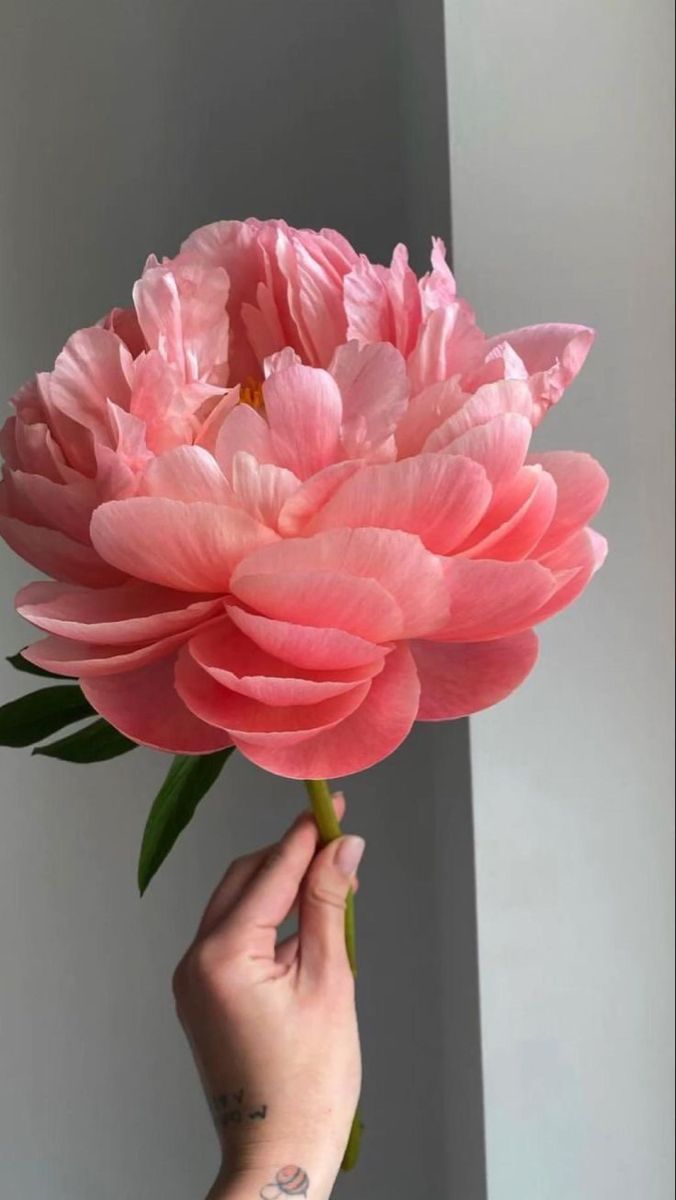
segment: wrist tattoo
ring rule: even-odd
[[[310,1182],[307,1174],[302,1168],[295,1166],[285,1166],[277,1174],[274,1182],[265,1186],[259,1194],[261,1200],[277,1200],[285,1196],[295,1196],[308,1197]]]
[[[211,1106],[215,1121],[222,1128],[259,1122],[267,1120],[269,1108],[268,1104],[253,1104],[249,1102],[244,1089],[235,1092],[218,1094],[212,1098]]]

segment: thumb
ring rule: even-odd
[[[365,850],[365,840],[360,837],[349,836],[340,838],[323,849],[315,858],[307,873],[302,893],[300,909],[300,960],[302,973],[315,980],[349,966],[345,941],[345,913],[348,896],[355,883],[355,876]]]

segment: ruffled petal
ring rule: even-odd
[[[404,358],[393,346],[384,344],[361,345],[356,340],[338,348],[331,364],[330,370],[340,389],[343,407],[342,430],[341,434],[344,451],[349,457],[366,458],[376,453],[391,436],[406,410],[409,387]]]
[[[538,655],[538,640],[533,631],[529,630],[514,636],[488,642],[455,644],[427,642],[414,642],[412,649],[421,684],[421,694],[418,720],[433,721],[462,718],[490,707],[503,700],[523,682],[535,665]]]
[[[524,364],[530,378],[535,408],[534,424],[539,422],[549,408],[559,400],[564,391],[573,381],[583,366],[595,339],[595,331],[583,326],[560,324],[547,324],[518,329],[491,339],[488,345],[489,350],[505,341],[510,345]]]
[[[261,464],[251,454],[240,450],[234,457],[231,470],[234,496],[241,507],[257,520],[273,529],[278,529],[280,514],[288,500],[295,495],[300,487],[300,481],[291,471],[273,464]]]
[[[110,563],[138,579],[185,591],[214,593],[227,591],[232,570],[238,561],[254,548],[277,539],[274,533],[240,510],[203,502],[190,503],[154,497],[135,497],[103,504],[93,515],[91,530],[92,540],[99,553]]]
[[[0,514],[0,534],[11,548],[26,561],[44,573],[59,581],[96,588],[112,586],[123,581],[124,576],[112,565],[104,561],[92,547],[75,541],[59,531],[28,524],[10,516]]]
[[[241,451],[249,453],[260,463],[274,463],[276,458],[268,423],[250,405],[239,403],[227,414],[215,441],[214,455],[223,472],[228,479],[232,479],[232,466],[235,455]]]
[[[107,645],[134,644],[192,629],[211,615],[222,610],[222,601],[217,598],[196,599],[194,595],[132,581],[113,588],[94,589],[69,587],[58,583],[35,582],[22,589],[16,597],[16,606],[19,614],[38,628],[74,640]]]
[[[176,754],[198,755],[212,753],[232,745],[232,740],[225,732],[201,721],[185,705],[179,696],[174,685],[175,656],[171,655],[162,660],[119,675],[83,679],[81,685],[85,696],[99,714],[126,736],[142,745]]]
[[[275,774],[290,778],[310,779],[343,777],[366,769],[390,755],[405,739],[414,723],[419,703],[420,685],[411,653],[406,645],[399,645],[388,658],[383,671],[373,681],[364,699],[355,712],[331,728],[293,745],[281,743],[273,736],[254,742],[238,735],[234,739],[241,752],[254,763]]]
[[[377,646],[372,642],[341,629],[323,626],[312,626],[271,619],[249,611],[233,604],[227,604],[227,612],[233,622],[252,640],[265,651],[297,667],[320,670],[334,668],[337,662],[345,669],[380,662],[387,649]]]
[[[337,384],[329,372],[304,366],[293,366],[270,376],[264,384],[264,400],[277,462],[292,471],[301,479],[305,479],[340,458],[340,440],[343,412],[341,395]]]
[[[609,482],[607,474],[597,461],[587,454],[562,451],[555,451],[540,455],[530,461],[541,466],[555,481],[557,490],[557,502],[552,521],[542,539],[532,553],[539,559],[567,540],[576,532],[583,528],[596,514],[604,503],[608,492]]]
[[[205,450],[196,446],[182,446],[171,450],[154,459],[146,469],[140,482],[140,492],[146,495],[188,502],[204,501],[209,503],[236,506],[235,494],[213,456]]]
[[[556,576],[558,584],[557,591],[534,615],[534,623],[539,623],[550,618],[570,605],[581,595],[595,573],[604,564],[608,551],[608,545],[605,538],[592,529],[588,528],[575,534],[565,543],[544,557],[541,563]]]
[[[325,505],[344,482],[366,466],[362,461],[347,461],[333,464],[309,478],[287,499],[280,510],[278,526],[281,533],[290,537],[301,534],[315,513]]]
[[[550,475],[539,467],[525,466],[511,484],[503,488],[479,526],[475,529],[465,545],[458,550],[474,558],[486,558],[506,561],[526,558],[540,541],[549,527],[555,511],[557,496],[556,486]]]
[[[432,641],[475,642],[503,637],[530,627],[535,623],[535,616],[556,592],[559,583],[553,570],[531,560],[511,562],[476,560],[456,557],[446,561],[445,570],[450,596],[450,618],[443,628],[432,635]]]
[[[524,464],[532,434],[532,427],[527,417],[514,413],[507,413],[496,417],[483,424],[472,428],[448,444],[447,452],[465,456],[480,464],[484,469],[489,481],[496,490],[513,478]]]

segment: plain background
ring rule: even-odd
[[[587,320],[600,327],[600,343],[580,384],[542,432],[540,445],[590,448],[610,467],[615,490],[600,524],[613,540],[613,557],[585,600],[546,630],[540,672],[512,701],[473,723],[488,1160],[491,1200],[665,1200],[670,1194],[669,878],[668,678],[670,345],[669,239],[664,185],[671,133],[668,119],[670,20],[666,2],[446,0],[456,259],[461,284],[491,329],[545,318]],[[34,368],[48,366],[70,331],[126,297],[147,251],[172,252],[188,229],[220,215],[283,213],[296,223],[335,223],[374,257],[405,235],[420,263],[427,235],[449,228],[448,161],[441,0],[119,0],[114,6],[83,0],[0,0],[0,381],[7,396]],[[299,802],[298,789],[234,762],[142,905],[134,894],[135,856],[147,808],[165,766],[142,751],[113,765],[79,771],[5,750],[0,763],[0,1194],[28,1200],[179,1200],[205,1191],[215,1163],[214,1141],[187,1051],[175,1024],[167,982],[210,889],[231,856],[275,835]],[[368,1135],[361,1173],[339,1187],[340,1196],[485,1200],[467,728],[422,728],[399,755],[349,785],[351,824],[370,839],[361,908]],[[27,636],[10,603],[26,569],[1,548],[0,651],[12,653]],[[5,670],[0,675],[3,698],[31,685]]]
[[[383,259],[402,236],[411,242],[419,264],[431,233],[450,225],[442,1],[206,0],[62,0],[0,0],[2,27],[0,81],[0,320],[2,393],[8,396],[34,369],[48,367],[69,333],[127,297],[148,252],[174,253],[182,237],[201,223],[224,216],[283,215],[297,225],[336,225],[371,255]],[[215,1170],[216,1144],[187,1048],[175,1022],[169,980],[212,888],[233,856],[275,838],[304,800],[302,790],[234,761],[142,904],[135,893],[135,862],[145,817],[167,763],[145,751],[99,768],[71,768],[3,750],[0,771],[0,1196],[34,1200],[191,1200],[204,1194]],[[484,1172],[472,838],[466,725],[421,729],[395,758],[349,784],[350,824],[370,841],[360,903],[363,958],[361,1005],[366,1056],[366,1145],[359,1175],[339,1186],[340,1196],[448,1195],[483,1200]],[[28,573],[2,546],[1,550],[0,651],[13,653],[30,635],[11,611],[13,594]],[[0,674],[4,699],[32,686],[7,667]]]
[[[663,0],[447,0],[454,250],[459,281],[492,331],[543,319],[586,322],[598,328],[597,346],[575,387],[537,433],[539,447],[587,449],[605,463],[613,483],[608,504],[596,523],[610,538],[610,560],[579,604],[543,629],[541,666],[512,701],[472,721],[472,763],[475,798],[489,1185],[490,1200],[665,1200],[673,1194],[673,909],[673,615],[673,5]]]

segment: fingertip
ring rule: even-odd
[[[346,798],[341,789],[332,794],[332,799],[335,815],[340,821],[344,817],[347,805]]]

